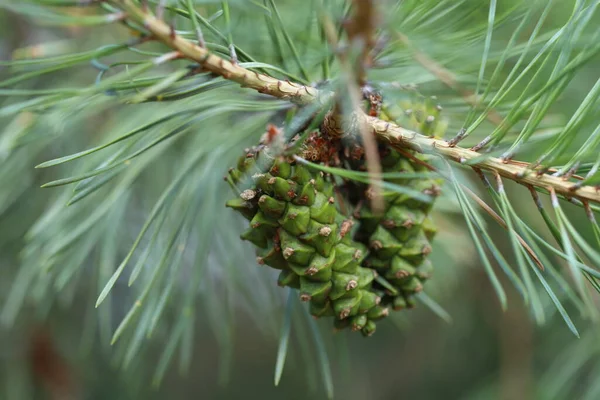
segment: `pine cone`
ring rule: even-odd
[[[413,304],[408,298],[423,289],[423,282],[430,277],[432,267],[430,261],[426,259],[432,248],[430,243],[436,232],[434,224],[428,215],[434,202],[425,202],[410,195],[397,193],[386,193],[384,197],[385,201],[385,210],[382,215],[376,216],[365,201],[357,216],[361,225],[354,238],[370,247],[372,253],[363,261],[363,266],[374,269],[396,289],[397,294],[376,285],[376,287],[386,292],[382,304],[391,306],[395,309],[403,309]],[[393,150],[388,150],[388,154],[382,157],[382,172],[422,172],[424,167],[410,161]],[[433,199],[440,193],[440,180],[418,178],[420,179],[391,179],[393,183],[407,187],[428,195]]]
[[[355,235],[355,240],[369,246],[371,253],[363,262],[363,266],[377,271],[394,289],[386,288],[375,282],[373,289],[384,293],[381,305],[391,307],[395,310],[414,307],[413,295],[423,290],[423,283],[431,277],[432,263],[426,258],[432,249],[430,242],[435,237],[436,229],[429,215],[434,200],[440,194],[441,180],[429,178],[393,178],[385,181],[422,193],[433,201],[427,202],[409,193],[384,193],[385,209],[381,215],[375,215],[369,206],[369,195],[368,186],[363,184],[349,183],[346,192],[350,200],[357,208],[355,216],[361,224]],[[425,99],[421,97],[401,104],[404,110],[400,118],[394,120],[401,125],[424,134],[441,133],[447,125],[438,118],[442,108],[435,103],[435,98]],[[402,153],[382,144],[379,149],[382,172],[399,173],[428,172],[428,167],[422,162],[427,162],[428,157],[404,149]],[[349,160],[353,169],[366,170],[365,158]]]
[[[355,331],[360,331],[367,337],[375,332],[374,321],[387,315],[388,309],[380,305],[381,295],[372,290],[373,281],[376,276],[375,270],[359,266],[367,255],[366,246],[353,240],[353,219],[342,215],[336,207],[333,185],[322,172],[314,172],[289,160],[270,156],[268,147],[260,146],[248,151],[238,164],[237,168],[230,171],[229,178],[234,185],[239,185],[245,176],[251,176],[253,188],[240,191],[240,196],[227,202],[227,206],[236,210],[251,222],[249,229],[241,235],[242,239],[252,242],[257,248],[257,262],[281,270],[278,281],[279,286],[288,286],[299,290],[301,300],[310,302],[310,313],[316,317],[334,317],[336,329],[350,326]]]

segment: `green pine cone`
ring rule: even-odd
[[[298,289],[300,299],[309,303],[310,313],[315,317],[333,317],[336,330],[351,326],[354,331],[374,332],[374,320],[387,316],[387,307],[380,307],[381,295],[372,291],[374,271],[360,266],[368,254],[368,247],[351,239],[356,226],[352,219],[341,214],[336,207],[333,183],[321,172],[311,170],[290,160],[270,157],[267,146],[259,146],[246,151],[246,155],[240,159],[236,169],[230,170],[228,180],[240,193],[238,198],[228,201],[226,205],[240,213],[250,221],[250,227],[241,235],[242,239],[252,242],[257,248],[257,263],[280,270],[278,285]]]
[[[440,194],[441,180],[427,177],[403,177],[397,173],[429,173],[427,166],[428,156],[418,154],[409,150],[400,152],[382,144],[379,148],[382,173],[396,173],[394,177],[385,180],[410,190],[402,193],[392,192],[383,192],[385,208],[381,215],[376,215],[370,208],[368,186],[354,183],[349,185],[346,193],[351,203],[357,207],[355,217],[359,222],[359,228],[355,234],[354,239],[368,246],[370,251],[369,256],[363,261],[362,266],[375,271],[395,289],[395,293],[385,288],[378,282],[372,283],[372,293],[383,293],[382,297],[378,298],[377,305],[371,307],[367,315],[369,323],[364,325],[356,324],[367,337],[375,331],[372,321],[387,315],[389,308],[400,310],[414,307],[413,295],[423,290],[423,283],[432,276],[432,263],[426,258],[432,249],[431,242],[436,232],[436,227],[429,215],[436,197]],[[440,118],[441,107],[436,104],[436,98],[414,97],[391,107],[385,107],[381,118],[393,120],[402,126],[409,128],[425,135],[441,135],[447,126]],[[355,170],[366,170],[366,162],[363,156],[348,162]],[[416,193],[424,194],[423,198],[415,196]],[[356,143],[349,145],[356,147]]]

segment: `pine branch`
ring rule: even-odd
[[[265,279],[263,270],[247,268],[248,259],[245,251],[232,251],[228,243],[237,243],[239,230],[235,224],[224,223],[214,231],[227,188],[221,181],[220,168],[235,162],[233,149],[245,147],[273,117],[273,111],[287,111],[285,131],[296,132],[296,126],[311,125],[303,132],[313,132],[329,112],[322,129],[336,135],[361,134],[365,149],[377,139],[396,149],[415,163],[427,164],[421,157],[408,149],[439,155],[443,163],[427,166],[453,185],[456,199],[453,203],[452,193],[441,201],[442,212],[460,212],[464,217],[472,242],[503,308],[512,301],[496,271],[501,270],[523,298],[538,323],[543,322],[546,303],[541,302],[538,293],[543,288],[570,330],[578,337],[578,331],[561,302],[566,299],[584,315],[594,315],[594,307],[581,275],[599,292],[600,273],[594,267],[600,263],[596,245],[587,243],[579,233],[584,224],[572,225],[555,197],[557,193],[584,207],[599,244],[600,228],[595,220],[598,199],[592,187],[577,187],[584,184],[596,184],[599,161],[595,164],[589,163],[597,136],[595,132],[581,148],[587,152],[575,154],[571,162],[560,167],[553,163],[538,172],[531,164],[494,158],[505,143],[484,154],[458,147],[453,143],[425,136],[404,128],[402,122],[390,123],[361,113],[360,83],[366,83],[364,72],[371,63],[355,54],[348,55],[347,48],[325,28],[342,31],[322,9],[323,32],[316,49],[323,50],[326,36],[332,51],[321,54],[328,79],[330,62],[337,56],[335,93],[301,85],[309,82],[278,68],[283,62],[272,65],[260,63],[246,55],[231,38],[243,39],[244,29],[231,28],[226,1],[220,2],[223,8],[205,20],[195,9],[193,0],[174,2],[154,0],[36,0],[41,6],[98,4],[110,15],[119,15],[123,24],[141,36],[126,44],[99,48],[95,50],[39,60],[0,61],[0,65],[25,66],[25,74],[0,84],[7,86],[81,63],[88,61],[101,72],[95,84],[84,88],[31,89],[23,88],[0,90],[0,96],[40,96],[48,94],[71,100],[59,104],[59,114],[71,111],[69,105],[78,102],[87,110],[97,113],[91,93],[112,106],[144,101],[145,107],[132,107],[122,113],[115,111],[114,119],[128,131],[114,138],[112,126],[98,131],[104,137],[92,148],[43,163],[39,167],[56,166],[73,177],[50,182],[47,186],[78,182],[72,194],[65,190],[57,200],[32,195],[36,200],[50,205],[27,234],[21,254],[26,256],[20,267],[18,278],[11,284],[11,294],[2,316],[5,323],[12,323],[18,310],[31,296],[36,302],[53,303],[46,298],[68,290],[67,283],[78,284],[75,273],[88,256],[100,258],[92,285],[90,305],[94,304],[98,290],[103,305],[98,311],[102,340],[109,344],[113,324],[111,315],[118,293],[108,293],[130,268],[128,293],[136,300],[114,334],[124,352],[123,367],[131,365],[141,351],[144,336],[160,335],[159,320],[168,320],[167,307],[172,303],[178,303],[177,318],[172,321],[161,357],[156,369],[155,384],[162,379],[176,350],[180,347],[182,366],[191,360],[196,296],[205,298],[209,317],[206,322],[216,331],[223,359],[231,357],[232,335],[233,294],[252,311],[249,315],[263,331],[276,332],[277,319],[273,317],[273,305],[278,304],[280,297]],[[452,58],[435,52],[435,45],[425,53],[399,54],[402,71],[411,70],[411,58],[418,63],[417,70],[429,69],[421,78],[406,74],[397,82],[435,82],[430,75],[464,95],[456,101],[463,110],[463,101],[472,105],[468,120],[490,118],[495,109],[502,116],[507,108],[530,110],[497,100],[508,91],[501,88],[496,92],[493,78],[503,70],[501,61],[489,80],[480,72],[476,91],[469,90],[471,82],[444,81],[445,74],[452,74]],[[36,138],[8,126],[10,146],[30,141],[24,157],[7,146],[6,134],[0,144],[0,159],[11,150],[3,179],[14,193],[14,177],[19,175],[21,182],[36,159],[35,151],[47,150],[50,142],[44,124],[39,124]],[[363,184],[377,185],[379,179],[388,193],[425,194],[402,184],[394,185],[396,178],[419,179],[431,176],[424,173],[388,172],[382,174],[333,168],[320,164],[313,167],[340,178],[355,179]],[[310,335],[301,330],[312,329],[321,368],[312,365],[304,369],[316,375],[319,370],[330,393],[333,385],[326,350],[313,322],[304,326],[294,319],[293,326],[303,356],[311,357]],[[513,180],[532,190],[534,200],[556,243],[546,240],[521,208],[520,198],[507,196],[500,176]],[[469,251],[453,251],[465,242],[453,229],[462,229],[453,221],[447,221],[438,244],[443,256],[459,253],[455,268],[440,272],[463,284],[461,269],[468,264]],[[437,28],[441,20],[449,21],[440,11],[449,9],[453,2],[446,0],[438,3],[434,1],[396,2],[407,8],[397,15],[414,17],[413,24],[423,28],[423,19]],[[495,207],[460,182],[465,176],[449,166],[451,162],[479,174]],[[292,302],[288,302],[278,355],[275,381],[280,379],[289,346]],[[293,24],[296,9],[281,9],[290,13],[290,20],[270,21],[277,29],[271,40],[279,34],[295,42],[304,37],[292,29],[287,34],[288,23]],[[139,210],[138,197],[143,199],[142,207],[153,204],[152,211],[146,213],[143,225],[123,218],[132,210]],[[194,30],[177,30],[162,19],[170,20],[170,15],[178,15],[190,21]],[[256,101],[256,94],[244,99],[243,92],[235,83],[272,96],[273,101]],[[487,215],[507,232],[508,242],[502,241],[487,224]],[[568,282],[556,269],[563,266],[558,260],[566,261],[578,285]],[[161,50],[136,48],[145,41],[163,42],[169,47]],[[173,71],[149,75],[143,72],[168,62]],[[537,195],[542,191],[551,195],[552,207],[545,210]],[[121,50],[125,53],[115,64],[103,65],[104,58]],[[461,67],[468,64],[467,56],[452,46],[444,45],[444,49],[460,56]],[[210,23],[223,14],[225,29],[222,33]],[[10,203],[0,196],[0,215],[5,204],[16,202],[21,196],[11,193]],[[75,120],[74,128],[62,134],[72,139],[82,136],[75,133],[79,126]],[[114,145],[114,152],[103,160],[97,152]],[[411,37],[417,38],[406,24],[393,24]],[[376,2],[355,0],[352,11]],[[130,58],[126,51],[152,57],[142,61]],[[196,65],[180,67],[175,59],[192,60]],[[347,11],[344,17],[346,32],[351,24],[352,13]],[[289,78],[292,82],[257,73],[271,70],[278,77]],[[496,187],[488,180],[482,169],[489,170],[496,181]],[[276,98],[307,106],[299,110]],[[494,63],[493,57],[484,56],[481,64],[488,66]],[[501,52],[501,60],[510,58],[509,46]],[[303,141],[299,140],[285,153],[291,155]],[[66,162],[79,160],[81,166],[70,169]],[[311,21],[317,9],[314,1],[308,15]],[[40,117],[55,116],[44,106]],[[115,268],[120,253],[127,254],[125,260]],[[430,37],[447,37],[432,28]],[[94,193],[100,200],[79,201]],[[294,54],[300,71],[305,60]],[[513,84],[520,95],[528,92],[517,85],[518,79]],[[546,129],[546,125],[530,130],[537,135]],[[198,20],[208,30],[205,42]],[[147,122],[147,116],[156,112],[160,118]],[[585,167],[576,171],[571,165],[586,162]],[[435,304],[429,305],[437,314],[445,314]],[[153,17],[147,3],[158,6]],[[441,281],[448,290],[451,282],[443,276]],[[573,172],[562,177],[554,173],[561,170]],[[574,175],[588,171],[590,180]],[[311,56],[311,42],[307,40],[306,55]],[[89,144],[86,136],[74,148]],[[112,68],[125,65],[125,72],[119,73]],[[389,81],[383,79],[379,88],[384,91]],[[473,24],[465,23],[465,29],[472,33]],[[209,133],[228,131],[227,137]],[[411,7],[423,8],[420,13],[411,12]],[[203,92],[226,85],[225,90]],[[478,125],[466,122],[470,132]],[[146,184],[144,173],[150,175],[151,184]],[[43,286],[46,294],[40,295],[37,286]],[[486,101],[486,94],[494,94],[494,100]],[[275,9],[276,1],[264,1]],[[135,243],[129,228],[134,225]],[[218,293],[227,301],[215,300]],[[331,104],[345,104],[332,110]],[[373,164],[367,154],[367,167]],[[248,118],[239,111],[250,111]],[[187,271],[187,260],[194,258]],[[315,64],[306,69],[314,73]],[[427,305],[431,299],[419,298]],[[519,118],[509,119],[513,126]],[[179,146],[194,150],[183,152]],[[520,59],[513,71],[519,71]],[[200,130],[207,135],[193,135]],[[224,44],[211,43],[215,38]],[[271,54],[263,53],[266,62]],[[210,283],[200,290],[203,281]],[[155,99],[163,104],[150,104]],[[140,178],[140,184],[130,188]],[[192,241],[200,245],[189,246]],[[174,176],[171,167],[178,171]]]
[[[531,169],[531,164],[512,161],[506,161],[493,157],[486,157],[476,151],[451,145],[445,141],[425,136],[379,119],[365,116],[369,124],[380,138],[387,140],[392,144],[399,144],[422,153],[431,153],[438,154],[447,159],[476,168],[497,172],[501,176],[527,186],[532,186],[550,192],[550,188],[566,198],[576,198],[583,202],[600,202],[600,192],[593,186],[581,186],[563,179],[546,174],[539,174]]]
[[[176,34],[174,28],[138,6],[132,0],[118,0],[110,2],[121,7],[127,14],[127,18],[140,24],[151,33],[153,37],[173,49],[179,52],[180,56],[196,62],[206,70],[239,84],[243,87],[251,88],[261,93],[267,94],[281,99],[285,99],[301,105],[311,103],[319,97],[320,93],[312,87],[276,79],[267,75],[251,71],[237,64],[210,53],[210,51]]]
[[[494,171],[506,178],[527,186],[532,186],[547,192],[553,191],[568,199],[574,198],[579,200],[584,204],[588,202],[600,203],[600,194],[594,187],[577,185],[571,182],[545,174],[538,174],[527,164],[512,162],[505,162],[495,157],[483,157],[480,153],[464,148],[451,146],[446,141],[422,135],[416,132],[405,129],[395,124],[359,112],[351,118],[358,123],[366,122],[379,139],[387,141],[391,144],[410,148],[419,152],[438,154],[449,160],[485,170]],[[204,69],[258,92],[303,105],[318,101],[324,104],[333,94],[309,86],[296,84],[287,80],[279,80],[270,76],[252,71],[209,52],[210,51],[176,34],[174,28],[138,6],[131,0],[116,0],[110,2],[121,7],[127,14],[127,18],[142,25],[156,39],[178,52],[181,56],[199,63]],[[341,125],[331,129],[342,129]]]

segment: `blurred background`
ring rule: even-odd
[[[198,232],[190,238],[191,248],[207,254],[195,308],[182,310],[181,302],[169,301],[148,341],[134,331],[111,347],[111,336],[135,299],[125,281],[117,281],[108,303],[94,309],[95,298],[137,235],[152,205],[182,166],[174,161],[192,145],[205,142],[206,126],[198,126],[199,138],[176,144],[160,153],[160,162],[149,164],[132,182],[128,202],[116,200],[111,211],[91,223],[99,236],[81,238],[60,251],[62,274],[55,265],[48,285],[28,265],[47,263],[44,250],[57,244],[48,238],[69,237],[87,217],[103,207],[102,193],[71,206],[66,220],[55,219],[72,193],[70,188],[39,188],[45,182],[69,175],[70,165],[53,170],[33,168],[39,163],[97,145],[179,105],[149,103],[72,116],[81,110],[59,110],[43,116],[26,111],[0,115],[0,302],[4,305],[0,336],[0,399],[143,399],[183,398],[230,399],[327,398],[325,365],[330,364],[336,399],[600,399],[600,344],[597,327],[580,317],[576,308],[566,305],[582,337],[578,339],[571,333],[545,296],[541,296],[546,318],[538,327],[511,284],[502,280],[508,296],[508,310],[503,312],[471,241],[453,193],[448,189],[435,207],[439,230],[431,257],[437,271],[425,290],[445,311],[436,312],[422,304],[378,325],[377,334],[369,340],[348,332],[332,333],[328,322],[318,322],[324,343],[316,341],[299,302],[290,304],[294,311],[290,349],[280,385],[272,385],[287,292],[275,285],[277,274],[255,266],[252,248],[226,234],[207,245],[218,254],[232,254],[226,263],[201,245],[215,231],[228,226],[242,227],[243,222],[223,207],[217,207],[216,221],[198,220]],[[44,20],[0,8],[0,60],[46,57],[72,53],[128,39],[125,28],[45,26]],[[250,131],[235,133],[245,124],[225,117],[210,121],[210,132],[230,132],[238,138],[207,161],[207,168],[195,171],[195,177],[220,205],[230,194],[221,179],[243,147],[257,141],[270,117],[252,121]],[[78,67],[28,80],[25,89],[84,86],[97,79],[98,69],[87,62]],[[595,60],[575,79],[556,109],[555,118],[565,120],[584,91],[598,78],[600,60]],[[508,184],[515,209],[535,227],[544,226],[524,188]],[[182,312],[192,313],[191,328],[185,330],[182,347],[174,347],[169,340]],[[489,221],[489,233],[500,250],[510,256],[510,243],[501,227]],[[175,293],[184,287],[199,262],[186,253]],[[424,92],[436,94],[443,90],[430,76],[413,75],[413,83],[421,84]],[[548,25],[561,23],[567,0],[553,9]],[[450,117],[456,102],[442,92],[440,98]],[[263,36],[244,39],[251,49],[260,49]],[[460,178],[483,194],[485,190],[469,175]],[[234,21],[242,27],[254,24],[252,16],[242,16]],[[0,67],[0,81],[12,76],[11,68]],[[2,96],[2,107],[22,100]],[[242,281],[243,289],[227,285],[230,280]],[[487,10],[471,17],[485,22]],[[322,357],[319,345],[326,346],[327,363]],[[72,8],[74,18],[88,11]],[[510,23],[498,36],[510,35]],[[518,3],[505,1],[502,8]],[[151,252],[149,259],[161,257]]]

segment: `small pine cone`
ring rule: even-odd
[[[260,159],[261,154],[268,154],[269,148],[261,146],[249,151],[241,158],[237,168],[229,171],[229,180],[238,186],[249,176],[252,186],[242,191],[238,198],[227,201],[227,206],[237,211],[250,221],[249,228],[241,235],[242,239],[252,242],[257,248],[257,263],[281,270],[276,284],[297,289],[301,300],[308,303],[310,313],[317,318],[333,318],[336,329],[352,326],[354,331],[374,332],[372,318],[385,316],[374,310],[370,320],[366,315],[381,304],[381,295],[371,290],[375,275],[372,270],[360,266],[368,253],[368,247],[352,239],[356,225],[350,218],[341,214],[337,207],[333,185],[323,173],[310,170],[289,160],[268,157],[266,162]]]
[[[371,287],[373,292],[383,292],[380,305],[370,308],[367,324],[361,328],[363,333],[368,336],[374,332],[373,320],[388,313],[390,309],[399,310],[414,307],[413,295],[423,290],[423,283],[432,275],[432,264],[427,258],[432,249],[431,243],[437,231],[434,223],[429,215],[435,200],[441,193],[441,179],[425,177],[413,178],[409,174],[430,172],[425,164],[429,160],[428,156],[415,153],[409,150],[401,152],[380,144],[379,153],[383,173],[396,173],[395,177],[385,180],[391,183],[409,189],[402,192],[384,193],[385,209],[382,215],[375,214],[369,207],[368,185],[353,183],[346,190],[349,200],[357,209],[354,214],[360,225],[353,238],[369,247],[370,253],[361,266],[376,271],[381,277]],[[425,135],[441,135],[446,126],[441,116],[442,109],[435,98],[427,98],[414,94],[409,100],[398,105],[387,105],[379,117],[391,119],[403,126]],[[366,160],[347,157],[346,161],[357,171],[365,170]],[[356,143],[349,142],[345,150],[348,155],[356,147]],[[385,281],[385,287],[380,281]]]

